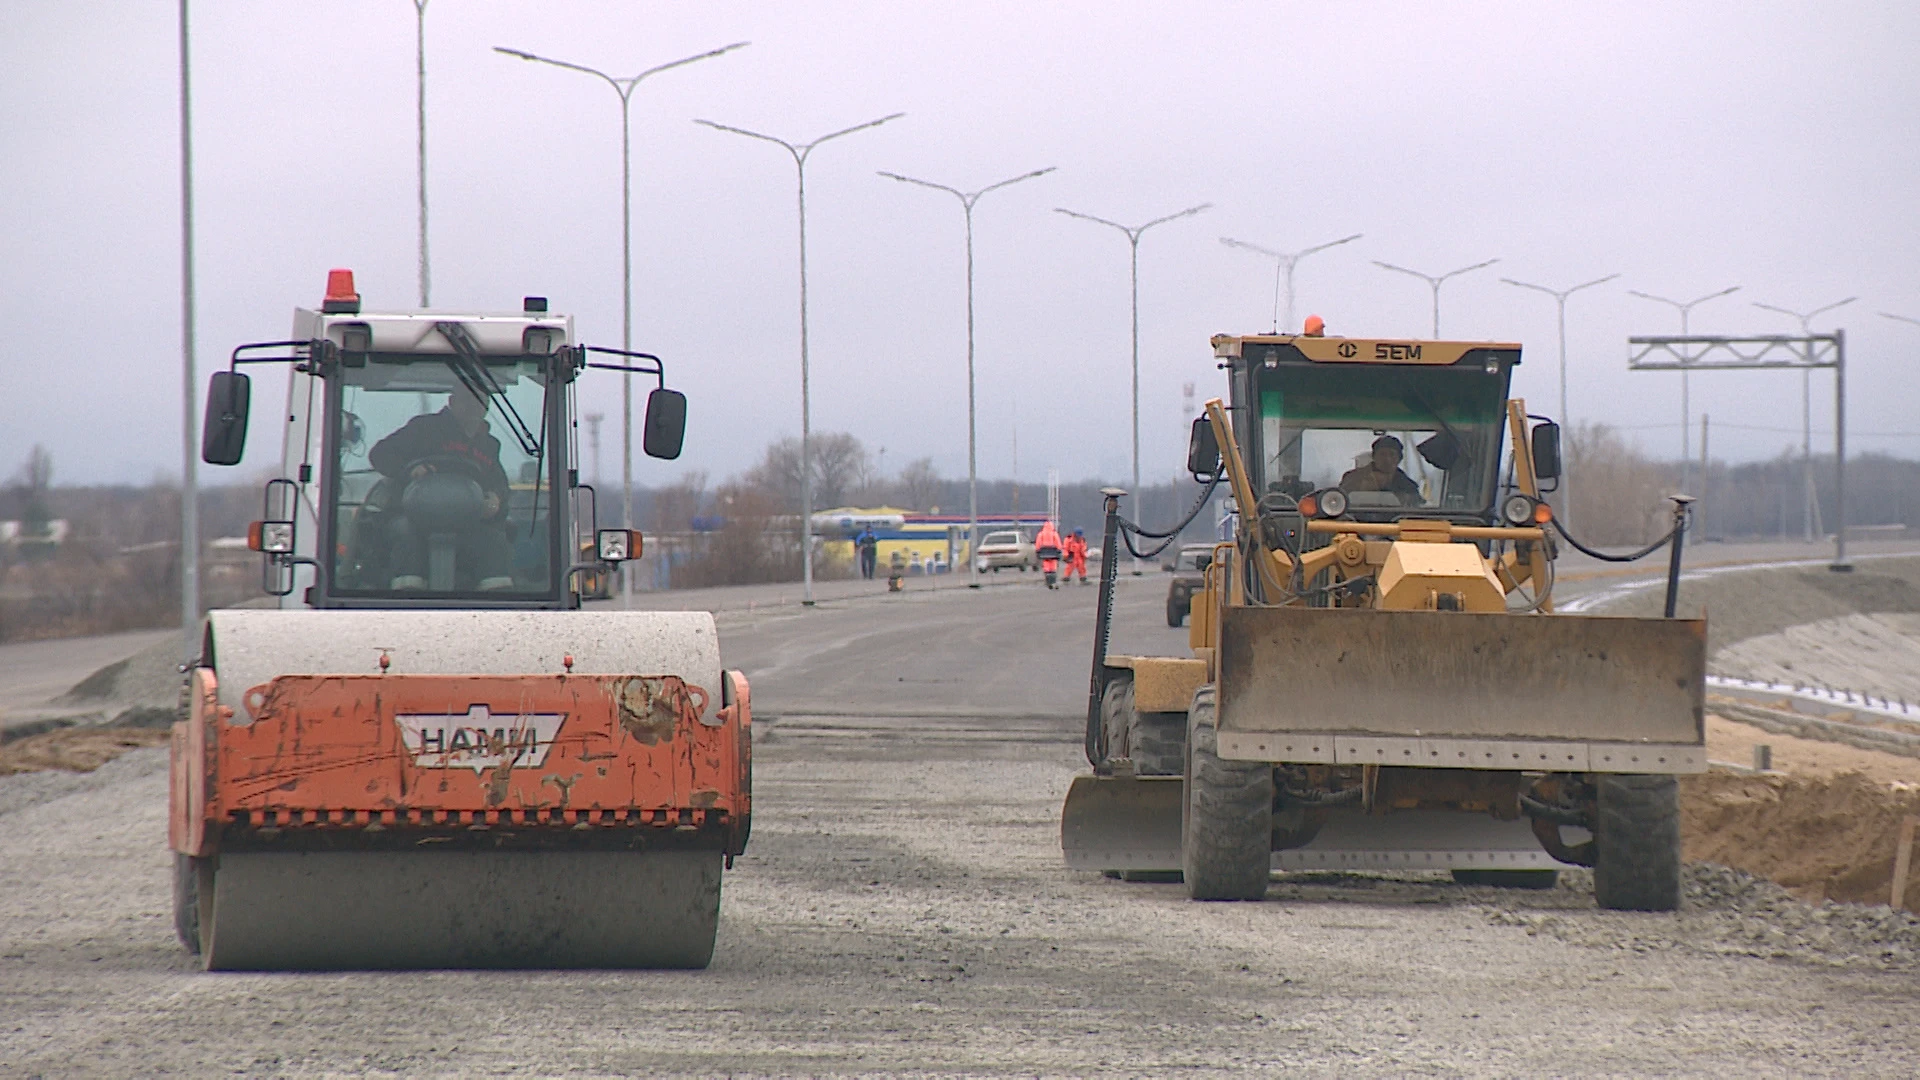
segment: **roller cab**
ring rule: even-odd
[[[248,364],[279,364],[291,369],[281,460],[250,536],[279,609],[213,611],[187,688],[192,713],[173,730],[169,841],[175,855],[176,931],[210,968],[705,967],[715,946],[722,872],[745,847],[751,819],[751,716],[746,678],[723,670],[710,614],[580,609],[622,563],[641,557],[644,538],[627,528],[600,528],[593,489],[579,483],[573,434],[576,396],[595,367],[653,376],[642,440],[651,457],[678,456],[686,411],[656,356],[576,344],[571,323],[532,297],[513,313],[363,312],[349,273],[334,271],[320,311],[298,310],[291,339],[241,346],[209,387],[203,459],[232,465],[243,457],[250,411]]]

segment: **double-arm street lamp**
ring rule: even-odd
[[[801,551],[803,571],[803,605],[810,606],[814,603],[812,591],[812,515],[813,475],[811,467],[810,427],[810,394],[807,281],[806,276],[806,234],[805,165],[813,150],[827,141],[876,127],[905,115],[896,113],[824,135],[809,142],[797,144],[765,134],[706,120],[694,121],[713,129],[775,144],[787,150],[795,161],[798,180],[798,219],[801,397],[802,401],[801,466],[802,509],[801,516]]]
[[[1131,227],[1109,220],[1062,208],[1056,208],[1057,213],[1117,229],[1127,237],[1131,251],[1132,390],[1132,491],[1137,509],[1140,492],[1139,324],[1138,309],[1138,254],[1140,238],[1147,230],[1159,225],[1200,213],[1211,208],[1211,203],[1189,207],[1184,210]],[[1114,553],[1104,553],[1102,558],[1114,558]]]
[[[1441,285],[1451,278],[1492,265],[1500,261],[1496,258],[1453,270],[1438,276],[1431,275],[1396,265],[1374,260],[1376,267],[1409,275],[1428,282],[1432,290],[1432,337],[1437,340],[1440,335],[1440,306],[1439,301]]]
[[[623,276],[622,349],[632,351],[632,268],[630,114],[630,101],[636,87],[651,76],[745,47],[748,42],[739,42],[647,69],[634,76],[622,78],[582,65],[503,47],[496,47],[495,51],[505,55],[591,75],[605,81],[618,94],[621,109]],[[629,530],[634,526],[632,470],[632,373],[623,373],[623,449],[622,453],[623,523]],[[632,574],[622,571],[623,603],[629,608],[632,604]],[[424,235],[424,190],[423,186],[422,233],[422,304],[425,305]]]
[[[1360,239],[1363,234],[1355,234],[1292,253],[1283,253],[1244,241],[1226,237],[1220,237],[1222,245],[1250,251],[1275,260],[1276,268],[1273,324],[1275,334],[1285,325],[1289,333],[1295,332],[1293,272],[1298,262],[1309,255]],[[1283,282],[1284,286],[1284,320],[1282,316]]]
[[[1803,538],[1810,543],[1815,539],[1820,517],[1811,459],[1810,375],[1812,369],[1803,369]],[[1754,302],[1754,307],[1795,318],[1800,324],[1803,338],[1812,336],[1810,325],[1812,318],[1856,301],[1858,297],[1850,297],[1804,313],[1769,304]]]
[[[1546,294],[1556,299],[1559,355],[1558,383],[1559,397],[1558,421],[1563,425],[1571,425],[1567,388],[1567,355],[1565,314],[1567,298],[1574,293],[1614,280],[1621,275],[1615,273],[1561,290],[1508,278],[1501,279],[1504,283]],[[1569,477],[1564,474],[1560,480],[1560,512],[1563,522],[1571,520],[1571,497]]]
[[[1684,302],[1677,301],[1635,290],[1628,290],[1629,294],[1647,300],[1668,305],[1677,309],[1680,315],[1681,337],[1689,335],[1689,319],[1692,308],[1707,301],[1728,295],[1739,290],[1742,286],[1736,285]],[[1690,408],[1688,372],[1683,366],[1681,370],[1682,436],[1682,480],[1681,485],[1683,492],[1690,486],[1691,472],[1690,427]]]
[[[881,176],[951,194],[960,201],[964,214],[966,234],[966,307],[968,418],[968,476],[969,510],[967,554],[969,587],[978,587],[975,553],[978,542],[977,470],[976,463],[975,352],[973,210],[978,199],[985,193],[1051,173],[1055,167],[1046,167],[1004,180],[972,192],[964,192],[956,188],[881,170]]]

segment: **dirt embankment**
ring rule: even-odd
[[[44,770],[90,772],[131,749],[168,744],[170,733],[167,729],[133,727],[83,727],[58,730],[0,744],[0,776]]]
[[[1878,781],[1855,771],[1831,775],[1745,775],[1718,771],[1683,778],[1681,796],[1682,830],[1687,861],[1718,863],[1771,879],[1804,900],[1886,905],[1889,901],[1896,846],[1903,816],[1920,814],[1920,784]],[[1920,910],[1920,876],[1910,882],[1906,907]]]

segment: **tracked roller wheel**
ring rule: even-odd
[[[426,851],[226,852],[199,881],[199,945],[208,970],[331,970],[485,968],[706,968],[717,933],[722,854],[707,852]]]

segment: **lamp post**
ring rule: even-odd
[[[192,147],[191,130],[189,0],[180,0],[178,14],[182,260],[182,463],[181,608],[184,659],[190,662],[199,654],[199,555],[197,499],[196,323],[195,300]]]
[[[1155,226],[1197,214],[1211,208],[1211,203],[1189,207],[1184,210],[1131,227],[1098,217],[1058,207],[1055,211],[1067,216],[1100,224],[1117,229],[1127,237],[1131,251],[1132,391],[1132,491],[1137,506],[1141,497],[1139,439],[1140,426],[1139,387],[1138,249],[1142,234]],[[1138,560],[1134,560],[1134,575],[1140,574]],[[1102,558],[1113,558],[1112,553],[1105,553]]]
[[[967,556],[969,587],[979,588],[975,556],[978,539],[977,472],[976,466],[974,288],[973,208],[980,197],[988,192],[1042,176],[1054,171],[1056,167],[1046,167],[998,182],[970,193],[955,188],[886,171],[879,171],[881,176],[951,194],[959,200],[963,209],[966,233],[966,302],[968,419],[968,472],[969,512]],[[1017,429],[1015,439],[1015,483],[1017,492]]]
[[[1495,258],[1447,272],[1438,276],[1429,275],[1418,271],[1380,261],[1374,260],[1376,266],[1391,271],[1398,272],[1419,278],[1429,283],[1432,290],[1432,337],[1437,340],[1440,335],[1440,311],[1439,298],[1441,285],[1450,278],[1493,265],[1501,260]]]
[[[1810,381],[1811,369],[1804,369],[1803,374],[1803,538],[1810,543],[1814,540],[1820,517],[1811,459]],[[1785,315],[1799,320],[1803,336],[1812,336],[1810,322],[1816,316],[1854,302],[1858,297],[1850,297],[1804,313],[1773,305],[1755,302],[1753,307]]]
[[[418,272],[419,306],[423,309],[429,307],[430,285],[428,234],[428,207],[426,173],[426,120],[425,97],[426,74],[424,60],[424,17],[429,0],[411,0],[416,9],[416,73],[418,220]]]
[[[633,92],[642,81],[654,75],[745,47],[748,42],[739,42],[647,69],[630,78],[618,78],[589,67],[504,47],[494,47],[501,54],[595,76],[610,85],[619,97],[621,109],[623,279],[622,349],[632,351],[632,261],[630,135],[630,103]],[[623,449],[622,458],[623,500],[623,525],[630,529],[634,526],[632,472],[632,374],[623,372]],[[622,569],[623,607],[632,607],[632,576]]]
[[[1225,237],[1220,238],[1222,245],[1251,251],[1275,260],[1276,268],[1273,325],[1276,335],[1284,325],[1291,333],[1294,326],[1294,297],[1293,272],[1298,262],[1309,255],[1360,239],[1363,234],[1354,234],[1346,237],[1290,253],[1282,253],[1241,240]],[[1282,287],[1284,281],[1285,316],[1282,320]]]
[[[797,144],[761,133],[704,120],[694,122],[717,130],[775,144],[788,151],[797,166],[801,393],[802,401],[801,466],[802,509],[801,520],[801,549],[803,569],[803,605],[812,606],[812,498],[813,482],[810,446],[810,392],[806,249],[805,163],[813,150],[829,140],[876,127],[905,115],[896,113],[824,135],[810,142]]]
[[[1707,301],[1728,295],[1739,290],[1741,286],[1737,285],[1701,296],[1691,301],[1681,302],[1635,290],[1628,290],[1630,295],[1671,306],[1679,310],[1681,325],[1681,336],[1688,336],[1690,311],[1695,306]],[[1682,473],[1681,486],[1683,493],[1690,485],[1691,466],[1690,447],[1690,409],[1688,375],[1687,369],[1683,366],[1681,370],[1682,410]]]
[[[1574,293],[1618,278],[1620,274],[1616,273],[1562,290],[1554,290],[1548,287],[1507,278],[1500,279],[1507,284],[1543,293],[1556,299],[1559,355],[1558,383],[1559,399],[1559,420],[1564,425],[1571,424],[1567,390],[1567,355],[1565,321],[1565,307],[1567,298]],[[1570,478],[1564,471],[1560,481],[1560,512],[1564,521],[1572,521]]]

